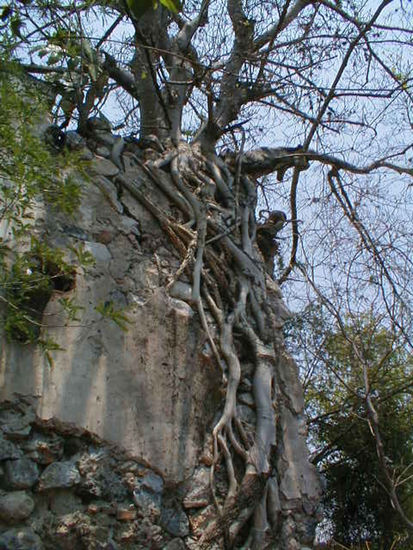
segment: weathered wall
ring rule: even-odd
[[[186,537],[190,545],[188,517],[175,497],[175,493],[166,487],[162,477],[119,450],[105,444],[96,437],[64,424],[39,422],[29,399],[19,399],[12,402],[3,402],[0,406],[0,549],[5,550],[101,550],[133,549],[137,550],[158,549],[179,550],[185,548],[182,538]],[[198,484],[198,491],[206,490]]]
[[[39,207],[35,213],[35,232],[55,246],[82,245],[96,258],[94,267],[77,270],[73,291],[63,293],[55,292],[42,317],[48,335],[65,350],[53,352],[53,368],[37,349],[3,341],[0,353],[1,398],[6,411],[3,424],[5,452],[0,458],[5,469],[0,484],[0,520],[2,505],[5,510],[0,528],[0,547],[5,536],[4,548],[12,548],[17,536],[28,537],[28,548],[150,548],[181,548],[200,549],[198,541],[217,516],[210,489],[212,445],[211,431],[223,407],[222,376],[190,300],[191,285],[184,271],[166,293],[166,288],[183,262],[161,228],[146,208],[126,190],[129,181],[173,218],[175,209],[160,190],[167,175],[153,162],[150,176],[143,164],[146,158],[159,159],[155,149],[129,142],[121,160],[113,158],[113,148],[100,145],[93,155],[73,133],[71,137],[92,162],[94,175],[84,186],[83,204],[72,220]],[[277,410],[277,457],[271,477],[271,523],[283,550],[302,550],[311,546],[318,514],[319,486],[315,470],[308,462],[302,394],[295,363],[284,353],[280,333],[276,373],[278,387],[273,397]],[[237,392],[237,413],[247,435],[257,422],[253,391],[254,365],[239,341],[242,375]],[[273,313],[274,329],[280,328],[288,314],[277,284],[268,277],[266,303]],[[107,301],[126,314],[131,322],[126,332],[95,310]],[[82,308],[78,320],[68,323],[58,300],[73,297]],[[48,464],[72,481],[44,488]],[[215,467],[215,485],[225,495],[227,480],[224,468]],[[19,501],[27,510],[14,529],[9,517]],[[10,482],[10,469],[21,470],[23,478],[31,472],[30,483]],[[25,417],[24,426],[11,432],[6,424],[16,424],[18,415]],[[86,490],[90,468],[93,472],[91,484],[97,486],[96,493]],[[217,545],[209,548],[223,548],[222,534],[217,534]],[[131,466],[123,464],[125,453],[131,461]],[[50,457],[39,459],[39,448]],[[109,487],[115,477],[116,493]],[[213,332],[215,323],[206,311]],[[118,181],[121,163],[123,182]],[[107,133],[105,143],[115,138]],[[108,446],[117,446],[112,455]]]
[[[3,343],[0,354],[1,399],[11,399],[16,394],[36,397],[36,412],[42,420],[55,418],[88,430],[153,464],[170,483],[181,481],[190,473],[203,442],[202,438],[218,399],[219,374],[210,354],[196,316],[184,301],[168,297],[164,289],[166,280],[179,266],[179,261],[167,247],[164,234],[150,214],[125,192],[120,196],[110,178],[119,171],[109,159],[93,160],[96,175],[85,186],[82,206],[73,220],[39,210],[36,214],[36,231],[58,246],[83,243],[96,259],[96,266],[85,271],[78,269],[74,290],[64,294],[65,298],[75,296],[76,302],[83,307],[79,321],[67,324],[58,301],[63,294],[56,292],[46,309],[43,320],[48,327],[48,335],[65,350],[53,353],[55,365],[51,369],[42,354],[28,346]],[[126,333],[112,321],[103,319],[94,307],[111,300],[117,308],[124,310],[131,322]],[[140,180],[141,188],[152,185],[135,165],[127,173]],[[165,202],[164,198],[155,194],[151,199]],[[124,157],[128,164],[131,157]]]

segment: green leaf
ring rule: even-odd
[[[132,324],[133,322],[122,310],[116,309],[112,301],[107,301],[100,304],[95,307],[95,310],[102,315],[102,317],[110,320],[114,322],[122,331],[126,332],[128,329],[128,324]]]
[[[80,311],[86,309],[82,306],[77,305],[74,298],[69,298],[65,297],[58,300],[65,311],[70,321],[80,321],[78,314]]]
[[[12,34],[20,38],[23,38],[21,34],[20,29],[22,28],[23,24],[22,20],[16,15],[11,18],[10,25],[11,30]]]
[[[54,65],[60,62],[62,58],[62,54],[60,53],[54,53],[50,55],[47,61],[47,65],[49,66]]]
[[[3,21],[6,21],[10,15],[11,15],[13,10],[12,9],[11,5],[9,5],[4,7],[1,13],[0,19]]]
[[[76,256],[79,263],[82,267],[90,267],[95,265],[95,260],[91,252],[85,250],[84,245],[82,242],[78,247],[72,246],[67,247],[76,255]]]
[[[160,0],[160,2],[165,8],[174,13],[178,13],[182,8],[182,3],[178,0]]]

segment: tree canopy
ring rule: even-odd
[[[320,308],[308,307],[289,327],[291,344],[298,350],[306,348],[307,358],[301,354],[305,379],[307,408],[314,463],[318,464],[326,481],[325,507],[327,516],[332,523],[324,522],[324,529],[339,542],[349,546],[368,542],[374,548],[410,548],[411,542],[408,531],[398,511],[389,505],[388,494],[389,484],[383,466],[391,471],[400,500],[407,515],[411,517],[413,502],[413,491],[411,471],[413,463],[412,449],[412,355],[403,347],[395,347],[392,332],[383,328],[377,321],[366,316],[346,321],[344,333],[336,324],[328,325],[328,316]],[[376,441],[366,402],[366,378],[369,384],[369,390],[380,424],[380,432],[384,454],[384,465],[377,460]],[[299,335],[303,332],[309,335],[305,343]]]

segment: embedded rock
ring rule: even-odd
[[[15,528],[5,532],[0,535],[0,550],[44,550],[43,544],[39,536],[30,528]]]
[[[50,505],[50,509],[54,514],[59,515],[64,515],[73,513],[77,511],[82,511],[83,506],[81,498],[72,491],[63,489],[59,489],[57,490],[51,491],[48,494]]]
[[[34,501],[25,491],[16,491],[0,496],[0,519],[7,523],[18,523],[30,516],[34,508]]]
[[[39,473],[37,464],[26,458],[19,459],[5,461],[5,480],[7,487],[14,489],[25,489],[30,488],[39,480]]]
[[[119,173],[119,169],[111,161],[107,159],[102,157],[103,158],[94,158],[92,162],[92,169],[97,175],[108,176],[108,177],[117,175]],[[108,157],[110,154],[106,147],[104,152],[108,152]]]
[[[190,481],[190,488],[183,501],[184,508],[197,508],[207,506],[209,503],[211,498],[210,477],[210,472],[209,468],[202,467],[197,469]]]
[[[65,462],[55,462],[46,467],[40,478],[39,483],[38,490],[41,491],[49,489],[59,489],[71,487],[78,484],[80,481],[80,475],[76,465],[71,462],[67,461]]]
[[[133,499],[135,504],[142,514],[150,516],[155,518],[160,515],[161,511],[162,495],[154,493],[138,487],[133,492]]]
[[[8,438],[17,439],[24,439],[31,433],[31,426],[35,418],[34,412],[29,403],[21,401],[17,411],[11,409],[8,402],[1,404],[0,411],[0,424],[2,431]]]
[[[21,450],[13,443],[7,440],[0,436],[0,460],[14,459],[21,458],[23,454]]]
[[[185,545],[181,538],[176,538],[172,540],[164,547],[164,550],[185,550]]]
[[[189,523],[187,515],[178,507],[166,507],[162,509],[160,521],[162,526],[172,535],[176,537],[183,537],[189,534]]]
[[[63,454],[63,439],[57,436],[51,436],[47,434],[39,433],[35,433],[32,438],[23,445],[27,457],[40,464],[49,464],[55,460],[59,460]]]
[[[151,472],[147,472],[143,477],[138,480],[138,485],[142,488],[147,490],[155,494],[161,494],[163,490],[163,484],[164,486],[163,480],[160,476],[155,474]]]

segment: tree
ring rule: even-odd
[[[363,362],[367,362],[370,392],[380,423],[380,431],[386,464],[404,510],[411,517],[412,501],[411,469],[413,464],[411,417],[412,358],[406,349],[395,346],[392,333],[375,320],[365,316],[346,324],[344,333],[337,327],[332,328],[321,308],[310,308],[290,325],[292,341],[300,340],[297,330],[303,330],[303,325],[317,326],[324,339],[323,346],[319,342],[314,346],[307,341],[307,351],[315,360],[312,365],[313,374],[306,379],[306,397],[311,441],[314,446],[313,462],[319,465],[326,481],[325,503],[326,514],[333,524],[327,530],[333,539],[348,546],[369,543],[374,548],[410,548],[411,542],[406,527],[396,508],[389,505],[387,476],[377,458],[377,443],[371,423],[365,397],[365,384]],[[354,353],[353,344],[357,345],[358,355]]]
[[[203,534],[200,546],[225,535],[225,544],[261,548],[273,543],[292,549],[310,543],[317,517],[317,488],[311,468],[304,467],[302,401],[294,365],[284,351],[280,329],[281,307],[279,285],[273,278],[273,262],[279,244],[274,240],[286,218],[274,213],[276,191],[271,199],[272,182],[264,179],[275,172],[290,201],[291,245],[289,262],[279,275],[279,284],[289,280],[294,269],[320,293],[314,282],[316,262],[324,262],[306,247],[300,251],[299,209],[306,196],[297,194],[302,182],[324,185],[337,210],[313,212],[319,222],[320,240],[325,238],[322,221],[334,226],[334,216],[346,219],[359,240],[348,273],[370,288],[380,288],[381,305],[399,336],[409,345],[410,295],[404,296],[409,269],[390,271],[392,256],[405,257],[405,249],[387,217],[387,229],[378,240],[367,217],[363,222],[360,214],[377,195],[377,188],[397,175],[398,195],[408,191],[413,171],[410,165],[411,73],[408,50],[411,46],[411,7],[386,0],[377,5],[322,1],[249,2],[204,0],[201,4],[186,1],[179,14],[176,3],[157,5],[132,4],[35,2],[5,4],[2,14],[5,51],[17,60],[24,71],[47,84],[55,95],[54,119],[63,128],[76,124],[80,134],[89,138],[100,131],[91,115],[104,110],[125,137],[112,143],[111,158],[119,163],[119,148],[138,134],[141,146],[149,142],[158,153],[143,166],[180,214],[176,220],[149,197],[121,177],[117,179],[158,221],[183,261],[168,288],[185,272],[192,273],[190,304],[198,313],[221,371],[226,400],[213,430],[212,484],[217,517]],[[247,377],[252,383],[258,422],[251,430],[240,421],[237,405],[239,383]],[[257,194],[268,212],[265,220],[257,224],[255,213]],[[218,487],[216,479],[219,466],[225,466],[226,478]],[[155,175],[160,168],[170,176],[167,182]],[[253,376],[242,367],[248,363],[253,365]],[[395,52],[400,42],[406,50]],[[397,144],[393,135],[397,123]]]

